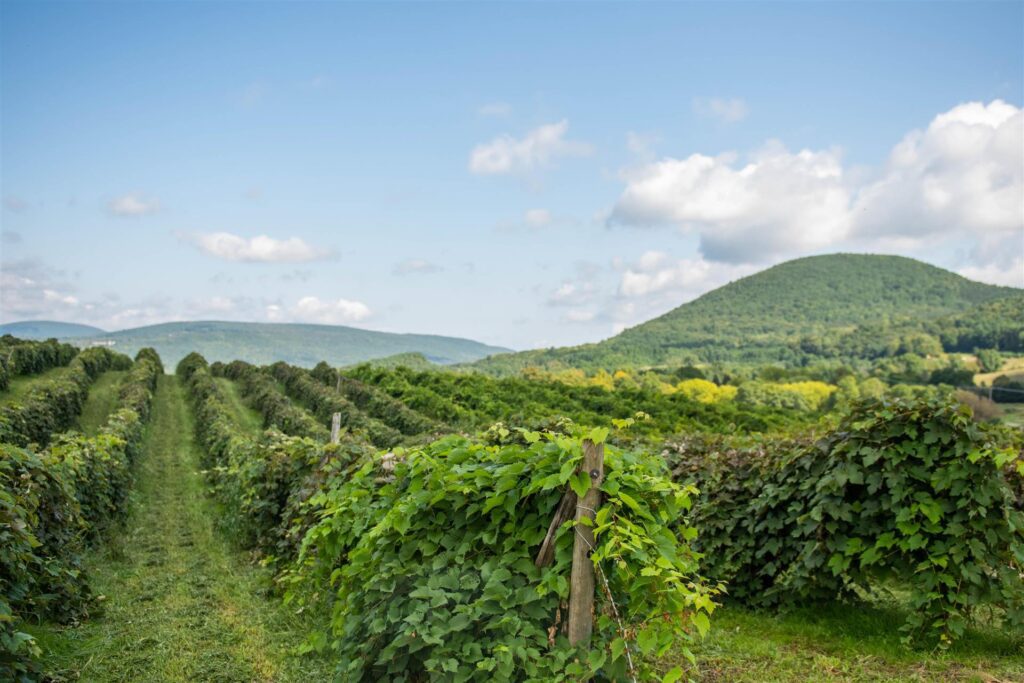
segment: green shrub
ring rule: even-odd
[[[1006,469],[1016,456],[993,428],[973,422],[970,411],[949,398],[865,402],[855,407],[838,428],[814,444],[792,444],[769,450],[716,454],[709,467],[684,466],[676,470],[682,479],[695,482],[705,494],[690,520],[702,533],[697,547],[707,555],[709,575],[728,582],[732,596],[745,602],[764,605],[859,596],[885,578],[905,581],[912,609],[904,628],[909,638],[938,639],[943,645],[962,635],[973,614],[985,604],[1002,608],[1008,624],[1024,624],[1024,517]]]
[[[526,434],[528,445],[491,446],[452,436],[421,447],[363,459],[310,502],[323,509],[322,520],[305,536],[301,586],[336,591],[331,633],[314,635],[309,646],[330,649],[339,659],[337,677],[347,681],[492,680],[578,680],[591,671],[614,681],[627,678],[626,646],[639,666],[672,648],[686,648],[707,629],[715,591],[705,586],[698,573],[698,557],[673,529],[678,516],[689,506],[694,489],[671,483],[660,458],[608,448],[605,458],[604,502],[596,517],[594,560],[606,577],[626,630],[621,632],[607,598],[598,597],[594,639],[588,654],[571,648],[559,631],[569,588],[573,535],[570,522],[560,532],[553,566],[538,570],[533,560],[562,495],[582,457],[580,440],[560,435]],[[682,538],[693,539],[694,529],[683,529]]]
[[[10,378],[15,376],[37,374],[55,367],[66,366],[78,352],[77,348],[69,344],[62,344],[53,339],[42,341],[21,340],[5,334],[0,340],[0,391],[8,389]]]

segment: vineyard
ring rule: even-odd
[[[574,384],[543,375],[496,378],[477,373],[362,365],[347,368],[211,363],[193,352],[166,376],[157,353],[145,348],[133,360],[103,348],[80,351],[54,342],[24,342],[5,337],[0,348],[0,678],[7,680],[341,681],[1024,680],[1024,444],[1020,430],[974,421],[970,410],[939,393],[833,401],[817,385],[792,385],[814,399],[799,409],[764,401],[712,400],[696,379],[669,393],[653,387]]]

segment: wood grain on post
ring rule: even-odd
[[[535,566],[542,568],[548,565],[553,561],[555,553],[555,544],[557,532],[566,521],[573,519],[576,511],[577,497],[570,487],[563,496],[549,526],[548,530],[535,560]]]
[[[590,473],[591,487],[577,503],[572,569],[571,569],[568,623],[568,636],[570,644],[575,645],[589,643],[593,629],[595,586],[594,569],[590,554],[594,544],[593,526],[577,523],[584,518],[593,520],[600,503],[601,494],[599,488],[603,475],[604,444],[595,444],[588,439],[583,442],[584,455],[581,470]]]
[[[340,439],[341,415],[340,413],[334,413],[332,417],[332,421],[330,443],[333,444],[338,444]]]

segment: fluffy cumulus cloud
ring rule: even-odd
[[[703,118],[712,118],[724,123],[735,123],[746,118],[749,113],[749,108],[745,100],[738,98],[697,97],[692,102],[694,112]]]
[[[742,163],[731,153],[713,157],[695,154],[683,159],[668,158],[623,172],[626,187],[611,213],[610,222],[637,226],[644,225],[675,224],[685,231],[700,233],[703,253],[711,259],[730,262],[765,261],[782,254],[819,248],[848,234],[850,194],[843,177],[843,169],[838,152],[832,150],[791,152],[777,142],[771,142]]]
[[[5,321],[73,315],[81,304],[64,272],[51,268],[36,260],[27,260],[8,261],[0,264],[0,310]]]
[[[287,311],[293,321],[326,324],[348,324],[362,321],[371,316],[371,310],[367,305],[361,302],[342,298],[324,300],[314,296],[307,296],[298,300],[296,304]]]
[[[319,260],[331,256],[329,251],[313,247],[300,238],[296,237],[277,239],[264,235],[248,238],[225,232],[216,232],[185,236],[186,240],[190,241],[203,252],[215,257],[232,262],[255,263],[295,263]]]
[[[470,154],[469,167],[470,171],[476,174],[503,174],[528,171],[549,165],[559,158],[585,156],[591,154],[594,148],[588,143],[566,139],[569,127],[568,120],[564,119],[558,122],[542,125],[530,131],[523,138],[517,138],[504,134],[487,143],[481,144],[474,148]]]
[[[400,276],[422,274],[428,274],[442,272],[443,268],[427,260],[419,258],[411,258],[402,261],[395,265],[393,269],[393,274]]]
[[[986,280],[1024,284],[1019,264],[1024,223],[1024,112],[1014,105],[999,101],[961,104],[936,117],[926,129],[912,131],[896,145],[883,166],[868,173],[850,173],[837,150],[791,150],[774,141],[744,159],[733,153],[666,158],[628,169],[621,174],[626,186],[609,216],[610,223],[633,226],[670,225],[699,236],[701,255],[708,260],[733,264],[767,263],[814,251],[846,249],[903,250],[911,255],[943,243],[970,244],[960,270],[984,275]]]
[[[137,193],[131,193],[114,198],[108,202],[107,207],[108,211],[113,215],[121,217],[137,217],[156,213],[160,208],[160,202],[154,198],[149,198]]]

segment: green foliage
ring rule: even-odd
[[[977,349],[976,347],[975,352],[981,372],[988,373],[998,371],[1002,365],[1002,355],[994,348],[989,348]]]
[[[42,341],[29,341],[16,338],[5,334],[0,340],[0,391],[7,390],[11,376],[38,374],[50,368],[66,366],[78,352],[76,348],[68,344],[62,344],[53,339]]]
[[[609,390],[596,386],[576,386],[560,382],[512,377],[497,379],[478,373],[458,373],[447,371],[416,372],[405,368],[385,369],[361,365],[345,371],[344,375],[380,389],[419,412],[441,422],[468,430],[482,429],[497,421],[545,431],[562,418],[593,426],[612,426],[614,420],[631,418],[640,410],[652,418],[635,425],[632,438],[675,434],[683,430],[718,431],[766,431],[794,425],[809,418],[784,409],[759,406],[745,406],[729,401],[714,404],[704,403],[680,393],[670,394],[641,386],[626,386]]]
[[[1024,403],[1024,373],[1008,375],[1001,375],[995,378],[992,383],[992,399],[997,402],[1004,403]]]
[[[273,376],[284,385],[287,394],[305,405],[325,424],[329,424],[334,413],[341,413],[341,425],[354,434],[364,435],[368,441],[379,447],[390,447],[402,441],[402,435],[399,431],[368,415],[347,398],[313,378],[308,371],[279,362],[269,367]]]
[[[443,430],[443,426],[410,408],[384,391],[342,374],[322,361],[310,372],[311,376],[329,388],[335,388],[361,410],[404,435],[416,435],[426,433],[437,433]]]
[[[89,587],[80,562],[83,545],[123,515],[131,482],[131,467],[141,441],[143,420],[148,416],[152,393],[163,366],[151,351],[142,352],[123,383],[119,410],[111,415],[99,434],[88,438],[75,433],[59,434],[41,455],[8,443],[0,444],[0,649],[0,675],[8,680],[31,679],[38,671],[33,659],[40,653],[31,638],[18,629],[20,621],[31,616],[66,621],[84,614],[88,604]],[[116,361],[114,354],[89,351],[81,353],[72,364],[82,361],[81,373],[87,374]]]
[[[347,437],[340,445],[324,447],[323,442],[300,436],[287,436],[271,429],[257,438],[247,438],[231,418],[231,411],[206,362],[199,354],[190,354],[179,363],[177,373],[185,385],[195,416],[196,432],[203,450],[203,463],[215,494],[222,505],[224,513],[223,524],[243,547],[254,548],[271,558],[293,556],[303,531],[312,521],[300,508],[315,490],[326,455],[361,454],[370,449]],[[232,374],[249,377],[260,390],[259,396],[269,396],[262,371],[240,363],[231,370]],[[294,417],[281,422],[302,432],[302,421]],[[293,412],[294,405],[272,410],[274,416]],[[302,518],[307,521],[293,530],[293,520]],[[278,405],[279,401],[270,397],[261,403]]]
[[[8,403],[0,407],[0,442],[24,447],[33,443],[45,445],[53,434],[68,428],[75,422],[87,397],[89,385],[103,372],[109,370],[124,370],[131,366],[131,361],[128,357],[114,353],[105,348],[90,348],[78,354],[70,363],[66,371],[57,377],[43,381],[32,388],[23,400]]]
[[[538,570],[532,561],[561,497],[583,455],[578,438],[526,432],[523,444],[491,446],[454,436],[385,457],[367,457],[350,464],[346,474],[310,501],[322,510],[322,520],[305,537],[300,585],[336,591],[331,633],[312,637],[311,646],[331,649],[339,659],[338,677],[343,680],[518,680],[541,681],[576,680],[591,672],[616,681],[626,677],[625,647],[630,647],[639,666],[670,647],[685,648],[707,628],[714,592],[699,579],[697,557],[682,538],[693,539],[694,529],[674,530],[677,517],[690,506],[694,489],[671,483],[659,458],[608,448],[605,458],[604,503],[596,516],[594,560],[605,574],[626,628],[620,631],[606,597],[598,601],[594,640],[588,654],[570,648],[559,630],[568,589],[573,537],[571,521],[559,533],[554,565]]]
[[[870,590],[875,581],[891,578],[906,581],[913,611],[904,628],[909,637],[939,640],[943,645],[964,634],[965,625],[982,605],[1001,607],[1007,624],[1024,624],[1024,516],[1007,469],[1015,454],[997,433],[972,421],[970,412],[951,399],[914,399],[859,403],[835,430],[815,443],[771,443],[727,450],[680,448],[673,457],[678,478],[696,483],[705,494],[689,522],[701,529],[699,548],[708,558],[710,576],[728,581],[733,597],[752,604],[775,604],[849,597]]]
[[[298,436],[304,436],[321,441],[326,441],[329,436],[328,428],[310,415],[307,411],[295,405],[278,389],[277,383],[269,374],[243,361],[234,361],[226,365],[216,364],[210,367],[212,374],[225,376],[239,383],[244,397],[248,403],[261,413],[265,428],[276,428],[287,434]]]

